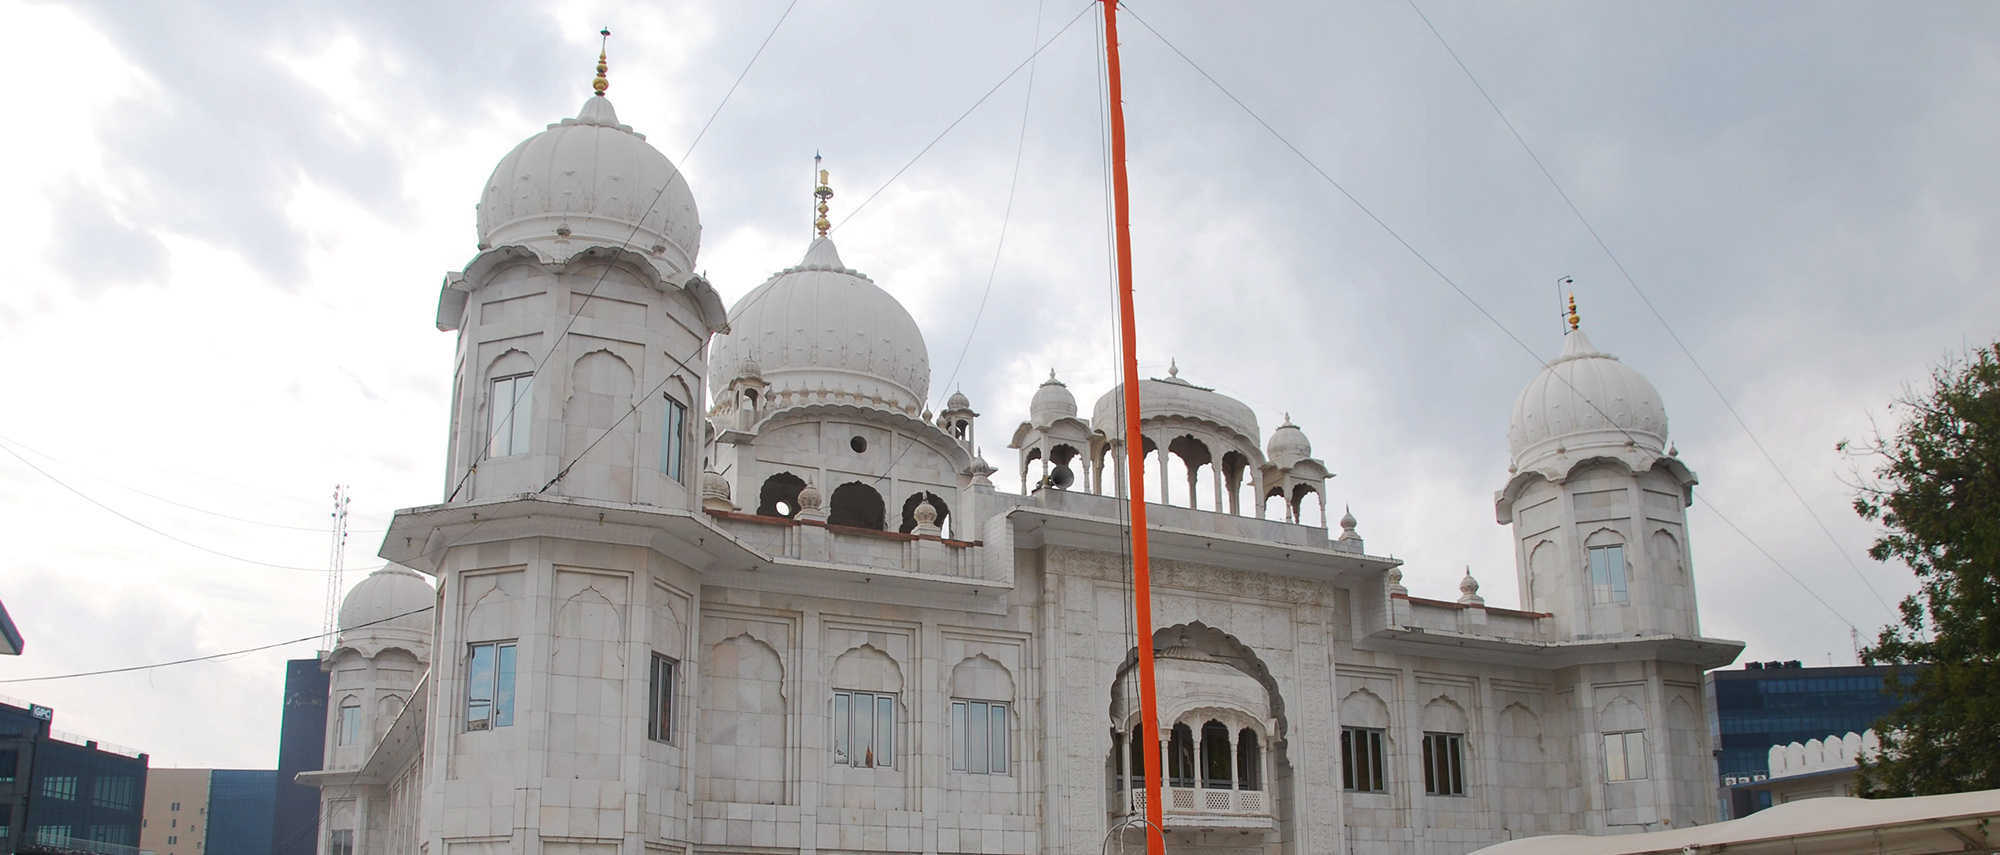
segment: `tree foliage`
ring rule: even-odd
[[[1876,727],[1885,751],[1862,765],[1861,793],[1871,797],[1926,795],[2000,788],[2000,341],[1933,368],[1929,389],[1905,395],[1890,408],[1904,418],[1891,440],[1878,435],[1862,447],[1841,446],[1876,462],[1872,481],[1862,483],[1853,507],[1884,530],[1869,552],[1878,561],[1900,560],[1918,576],[1919,590],[1900,604],[1901,623],[1883,628],[1876,644],[1862,651],[1865,662],[1914,665],[1889,682],[1902,704]]]

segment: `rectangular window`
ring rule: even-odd
[[[1591,576],[1594,602],[1603,603],[1628,602],[1626,567],[1622,545],[1589,547],[1587,551]]]
[[[0,750],[0,783],[13,783],[16,779],[16,771],[19,764],[18,750],[14,749]]]
[[[329,831],[327,855],[353,855],[353,830],[342,829]]]
[[[672,742],[674,679],[677,662],[656,652],[652,658],[649,692],[649,713],[648,734],[651,739],[662,742]]]
[[[1426,793],[1431,795],[1452,796],[1465,796],[1462,751],[1463,735],[1454,733],[1434,733],[1428,732],[1424,734],[1422,748]]]
[[[64,825],[41,825],[36,828],[36,841],[42,845],[66,848],[70,848],[70,826]]]
[[[177,812],[181,809],[181,802],[172,802],[169,810]]]
[[[1344,790],[1360,792],[1386,792],[1384,747],[1383,743],[1384,731],[1370,728],[1343,728],[1341,736],[1342,777]]]
[[[516,645],[513,641],[479,643],[471,645],[467,681],[468,685],[466,713],[468,730],[488,730],[493,728],[509,726],[513,723],[512,708],[514,696]]]
[[[177,836],[171,835],[167,837],[167,843],[170,845],[175,845],[178,841]]]
[[[665,411],[662,426],[662,446],[660,471],[668,477],[677,481],[684,480],[685,439],[687,407],[669,396],[665,400]]]
[[[361,711],[358,704],[344,704],[339,708],[337,744],[341,746],[354,745],[360,743],[361,719]]]
[[[498,378],[492,381],[489,402],[489,457],[501,457],[529,452],[530,429],[532,422],[532,373]]]
[[[128,810],[138,806],[136,795],[136,780],[130,776],[108,775],[95,779],[93,787],[93,804],[99,807],[117,810]]]
[[[77,793],[78,778],[74,776],[48,776],[43,779],[42,796],[49,798],[68,800],[75,800]]]
[[[1607,772],[1606,780],[1614,782],[1647,778],[1643,731],[1604,733],[1604,748]]]
[[[894,746],[895,700],[893,695],[861,692],[836,692],[834,698],[834,764],[865,768],[893,768]]]
[[[1004,704],[979,701],[953,700],[951,707],[952,769],[969,773],[1006,775],[1010,773],[1008,707]]]

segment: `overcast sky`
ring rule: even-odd
[[[393,509],[440,500],[453,336],[433,328],[438,283],[475,254],[474,202],[491,166],[515,143],[580,107],[603,26],[611,27],[612,97],[621,116],[685,168],[705,225],[699,265],[731,301],[805,251],[813,153],[826,154],[842,257],[903,300],[928,337],[935,401],[961,386],[981,412],[985,457],[1011,474],[1004,438],[1051,367],[1088,407],[1113,381],[1093,20],[1082,0],[959,4],[800,0],[690,158],[683,154],[786,7],[776,0],[716,4],[184,2],[0,3],[1,223],[13,246],[0,289],[0,443],[130,522],[0,453],[0,591],[29,652],[0,664],[0,680],[175,660],[307,636],[322,625],[331,487],[353,485],[348,584],[366,574]],[[1267,432],[1289,411],[1333,472],[1331,503],[1351,506],[1371,552],[1403,558],[1413,594],[1452,598],[1468,565],[1493,606],[1518,602],[1508,530],[1494,523],[1492,493],[1507,481],[1506,425],[1516,394],[1560,347],[1555,279],[1570,275],[1592,339],[1654,380],[1701,496],[1756,540],[1754,547],[1700,501],[1689,512],[1704,633],[1749,642],[1746,658],[1851,663],[1850,623],[1871,639],[1912,579],[1863,555],[1875,532],[1849,509],[1855,465],[1833,446],[1894,423],[1886,405],[1946,354],[1998,336],[2000,8],[1987,3],[1420,3],[1721,390],[1711,389],[1405,0],[1325,4],[1140,3],[1135,11],[1241,98],[1492,314],[1489,319],[1130,17],[1123,19],[1142,370],[1159,377],[1167,366],[1251,404]],[[0,685],[0,693],[55,707],[57,728],[150,751],[156,766],[273,767],[284,658],[313,655],[301,644],[222,661],[102,677]],[[849,221],[857,205],[1030,53],[1038,31],[1051,47],[1011,82]],[[979,314],[1020,141],[1020,179],[989,299]],[[1802,504],[1725,406],[1725,397],[1804,498]],[[1823,607],[1757,549],[1761,547],[1827,601]]]

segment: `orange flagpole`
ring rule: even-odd
[[[1124,117],[1115,9],[1117,0],[1100,0],[1104,11],[1113,178],[1115,235],[1119,304],[1123,349],[1123,392],[1125,416],[1125,456],[1128,473],[1127,499],[1130,516],[1141,711],[1141,745],[1151,746],[1144,754],[1148,850],[1153,855],[1164,855],[1162,755],[1158,741],[1160,730],[1157,710],[1146,513],[1144,497],[1144,452],[1133,453],[1133,444],[1140,436],[1139,379],[1137,362],[1129,213],[1129,192],[1125,164]]]

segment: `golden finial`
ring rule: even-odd
[[[1568,302],[1568,311],[1567,320],[1571,330],[1578,329],[1580,318],[1578,314],[1574,293],[1570,291]]]
[[[820,155],[816,153],[815,160],[819,183],[813,193],[817,201],[814,209],[817,215],[814,221],[818,236],[822,238],[826,237],[831,225],[827,217],[829,210],[828,201],[834,194],[829,185],[829,171],[818,168],[821,161]]]
[[[603,97],[609,86],[607,74],[608,70],[606,49],[608,48],[608,40],[609,32],[608,27],[599,31],[602,38],[600,56],[596,68],[597,75],[591,84],[596,96]]]

